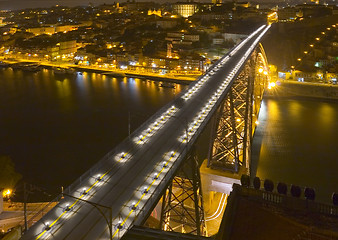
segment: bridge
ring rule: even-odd
[[[163,196],[161,223],[161,228],[167,230],[171,228],[170,221],[176,219],[168,212],[174,208],[170,203],[170,196],[175,175],[186,161],[193,170],[190,174],[190,185],[183,181],[184,177],[180,176],[180,181],[176,180],[176,184],[184,188],[190,188],[192,193],[187,195],[195,205],[192,212],[195,226],[188,227],[186,231],[200,235],[206,235],[203,212],[201,195],[199,190],[200,182],[197,163],[194,156],[194,145],[207,126],[211,124],[213,130],[209,154],[209,166],[235,172],[249,167],[250,144],[255,120],[258,113],[261,98],[263,93],[266,77],[263,73],[267,71],[265,54],[259,43],[270,26],[263,25],[256,30],[219,60],[202,76],[171,102],[162,108],[143,124],[126,139],[65,190],[58,200],[58,204],[38,221],[23,235],[22,239],[120,239],[132,226],[143,224],[151,213],[154,207]],[[169,204],[167,200],[169,195]]]

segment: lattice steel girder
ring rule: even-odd
[[[259,49],[254,51],[244,67],[242,71],[234,82],[224,100],[215,114],[212,130],[212,134],[209,152],[208,167],[238,172],[240,166],[245,166],[249,171],[249,161],[251,144],[254,130],[268,76],[258,70],[262,67],[267,70],[267,60],[261,45]]]
[[[162,230],[194,234],[200,236],[206,236],[207,234],[205,225],[203,203],[199,167],[194,149],[193,149],[178,173],[173,179],[167,190],[165,192],[162,198],[161,227]]]
[[[217,168],[225,170],[238,171],[239,166],[247,165],[247,161],[248,151],[247,153],[249,131],[251,123],[252,109],[253,76],[252,61],[249,60],[233,84],[220,107],[217,111],[213,126],[213,130],[209,153],[208,166],[212,168]]]

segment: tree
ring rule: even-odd
[[[14,188],[15,184],[22,178],[22,175],[16,172],[14,164],[12,160],[9,156],[0,156],[0,188]]]

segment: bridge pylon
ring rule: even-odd
[[[210,141],[208,161],[208,167],[216,169],[238,173],[240,167],[244,167],[249,174],[251,147],[251,143],[264,91],[268,78],[268,67],[264,51],[261,45],[254,51],[251,57],[247,62],[233,83],[222,103],[217,110],[212,121],[212,132]]]
[[[193,147],[184,163],[180,168],[164,193],[162,197],[162,207],[160,223],[160,229],[167,231],[171,231],[184,233],[188,233],[200,236],[206,236],[207,233],[204,216],[203,200],[201,186],[201,181],[198,162],[195,148]]]

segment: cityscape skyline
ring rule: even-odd
[[[103,4],[112,4],[115,2],[127,2],[127,0],[118,1],[110,0],[91,0],[87,1],[79,0],[28,0],[30,1],[22,0],[13,0],[15,1],[7,0],[0,0],[0,10],[18,10],[27,8],[50,7],[54,6],[55,5],[62,5],[70,7],[81,6],[89,5],[91,3],[95,6]],[[159,0],[155,2],[163,3],[167,2],[172,3],[177,2],[177,0]],[[138,2],[145,2],[143,1],[135,1]],[[197,1],[195,2],[199,2],[201,1]]]
[[[114,2],[118,2],[123,3],[128,1],[126,0],[115,1],[113,0],[90,0],[86,1],[80,0],[28,0],[0,0],[0,10],[17,10],[29,8],[48,8],[57,5],[61,5],[69,7],[84,6],[91,4],[95,6],[105,4],[113,4]],[[175,0],[158,0],[152,2],[163,3],[188,2],[188,0],[181,0],[183,1]],[[265,3],[269,2],[273,2],[280,3],[282,1],[271,0],[258,0],[257,2]],[[208,2],[213,3],[213,0],[196,0],[193,2]],[[150,2],[152,1],[136,0],[134,2]],[[224,2],[231,2],[229,1],[223,1]],[[134,0],[130,0],[131,3]]]

